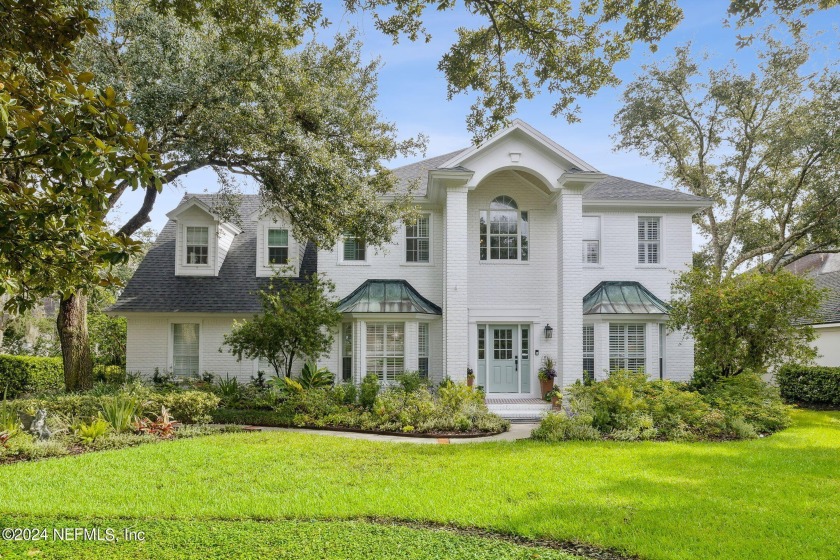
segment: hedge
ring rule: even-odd
[[[63,367],[61,358],[5,355],[0,354],[0,398],[4,389],[8,398],[13,398],[19,394],[26,392],[43,392],[63,389],[64,379]]]
[[[785,365],[776,373],[776,377],[782,398],[787,401],[800,403],[827,406],[840,406],[840,367],[814,367],[795,365]]]

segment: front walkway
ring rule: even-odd
[[[531,430],[537,425],[530,423],[512,424],[510,430],[501,434],[470,438],[431,438],[397,436],[376,434],[295,428],[287,428],[252,426],[248,426],[244,428],[261,431],[280,431],[325,436],[342,437],[350,439],[399,443],[432,444],[458,444],[479,443],[497,441],[513,441],[530,438]]]

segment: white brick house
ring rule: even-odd
[[[520,120],[482,145],[395,169],[402,185],[418,179],[420,187],[413,195],[422,215],[416,224],[400,224],[399,233],[386,247],[365,247],[358,239],[343,239],[336,247],[320,248],[292,238],[289,224],[262,213],[258,196],[243,197],[238,225],[223,222],[213,211],[213,195],[186,195],[111,312],[128,317],[127,369],[151,375],[156,368],[183,374],[207,371],[247,379],[261,367],[255,362],[238,362],[221,346],[234,318],[247,318],[260,310],[254,294],[272,272],[270,262],[289,262],[299,274],[318,270],[334,280],[344,316],[331,353],[320,360],[340,380],[359,382],[369,371],[388,381],[403,370],[420,370],[436,381],[446,375],[462,381],[469,366],[489,395],[531,397],[539,393],[537,371],[543,356],[555,357],[562,385],[581,379],[585,370],[602,379],[612,367],[642,369],[653,377],[688,380],[693,370],[693,343],[681,333],[666,333],[667,304],[674,275],[691,265],[691,216],[709,203],[703,198],[606,175]]]

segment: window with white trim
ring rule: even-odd
[[[429,372],[429,323],[418,323],[418,369],[421,376],[427,379]]]
[[[206,226],[187,226],[185,231],[186,235],[186,249],[185,254],[186,260],[186,264],[197,265],[207,265],[209,256],[209,228]]]
[[[609,324],[609,367],[611,372],[624,369],[636,372],[643,371],[645,366],[645,324]]]
[[[583,325],[583,379],[585,380],[589,379],[594,380],[594,352],[595,348],[594,341],[594,325]]]
[[[638,264],[659,264],[661,259],[661,222],[659,217],[638,217]]]
[[[406,224],[405,236],[406,240],[406,262],[415,263],[430,263],[430,217],[427,213],[418,217],[416,221],[412,224]]]
[[[600,216],[583,216],[583,263],[588,264],[600,264]]]
[[[267,256],[269,265],[284,265],[289,263],[289,233],[288,229],[276,228],[269,228],[267,231]]]
[[[173,347],[173,373],[177,376],[187,376],[198,375],[199,371],[199,340],[200,326],[196,323],[178,323],[172,325]]]
[[[478,360],[485,360],[485,327],[481,326],[482,327],[478,327]]]
[[[498,196],[491,202],[489,211],[481,211],[479,224],[480,228],[480,260],[511,261],[529,261],[529,219],[528,212],[519,210],[517,203],[509,196]]]
[[[352,381],[352,362],[353,340],[353,324],[348,322],[342,324],[342,381],[347,382]]]
[[[391,382],[396,380],[396,376],[404,372],[404,323],[367,323],[366,330],[366,373],[375,373],[381,381]]]
[[[366,245],[362,239],[358,237],[349,234],[345,234],[343,242],[343,261],[366,261]]]

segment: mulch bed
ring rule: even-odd
[[[437,439],[464,439],[486,437],[500,434],[505,432],[436,432],[432,433],[398,432],[358,429],[356,428],[334,427],[322,427],[306,425],[302,426],[264,426],[270,427],[313,430],[380,435],[418,438]],[[262,426],[256,425],[250,425],[243,428],[246,430],[257,430]]]

